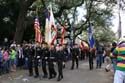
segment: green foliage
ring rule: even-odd
[[[19,5],[18,7],[19,3],[15,0],[0,0],[0,27],[1,25],[0,36],[0,37],[2,41],[4,37],[9,37],[7,38],[13,39],[14,34],[15,30],[15,28],[16,24],[15,26],[16,23],[19,11]]]
[[[116,0],[93,0],[93,3],[92,0],[34,0],[34,2],[33,4],[29,6],[29,10],[27,12],[27,16],[25,19],[26,22],[25,27],[26,27],[25,32],[29,32],[27,33],[26,33],[23,39],[29,40],[28,39],[28,38],[32,38],[35,36],[31,34],[34,34],[33,28],[34,18],[37,14],[38,15],[40,20],[42,35],[44,35],[45,29],[45,10],[51,3],[52,5],[54,14],[56,21],[63,25],[67,24],[67,25],[66,29],[69,34],[67,35],[68,39],[70,37],[71,29],[73,23],[76,29],[75,37],[87,31],[89,19],[92,23],[95,31],[94,34],[94,36],[98,39],[96,40],[106,41],[113,40],[112,37],[115,34],[111,31],[110,27],[112,26],[112,22],[111,21],[113,17],[113,8],[116,4]],[[14,34],[17,20],[19,14],[20,8],[22,6],[20,3],[21,0],[0,0],[0,23],[1,21],[0,25],[2,28],[0,31],[4,36],[2,37],[7,37],[11,39],[13,39]],[[84,7],[83,10],[86,11],[86,15],[83,16],[84,20],[78,21],[80,22],[76,21],[79,19],[78,16],[79,15],[77,9],[79,7]],[[104,30],[110,30],[110,32],[106,31]],[[7,33],[6,35],[5,35],[2,33]],[[97,31],[97,30],[101,30],[102,31]],[[0,38],[1,38],[1,34],[0,33]],[[112,36],[107,36],[110,35]]]

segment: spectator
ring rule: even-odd
[[[2,73],[2,48],[0,46],[0,76]]]
[[[4,73],[9,73],[9,55],[7,47],[6,46],[3,52],[3,56],[2,54],[3,58],[3,67]]]
[[[17,53],[14,47],[11,47],[10,55],[11,67],[11,71],[14,71],[15,73],[16,69],[16,57]]]
[[[116,63],[117,61],[116,65],[117,64],[115,69],[116,69],[114,77],[114,83],[123,83],[125,79],[125,38],[121,38],[123,39],[120,39],[118,46],[114,49],[112,53],[112,57],[116,57]]]
[[[97,61],[96,68],[101,68],[103,60],[104,47],[103,46],[100,42],[96,47],[96,52],[97,50],[96,54],[97,52]]]
[[[112,52],[113,52],[117,45],[116,41],[115,43],[114,41],[112,44],[111,52],[111,56],[110,54],[113,64],[113,69],[115,74],[115,70],[117,61],[116,57],[112,57]]]
[[[23,67],[25,59],[24,58],[23,50],[21,46],[19,45],[17,45],[17,66],[21,68]]]

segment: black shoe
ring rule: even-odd
[[[54,77],[50,77],[47,79],[52,79]]]
[[[65,68],[65,65],[63,65],[63,68]]]
[[[106,72],[110,72],[109,71],[111,70],[108,70],[106,67],[105,70]]]
[[[52,77],[55,78],[57,74],[56,74]]]
[[[61,76],[61,79],[63,79],[63,76]]]
[[[70,68],[70,70],[73,70],[75,68]]]
[[[47,75],[44,75],[43,78],[47,78]]]
[[[33,74],[29,74],[29,76],[33,76]]]
[[[34,78],[38,78],[39,76],[40,75],[36,75],[35,77],[34,75]]]
[[[58,78],[57,81],[60,81],[62,79]]]

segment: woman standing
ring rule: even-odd
[[[9,53],[7,48],[5,48],[3,52],[3,56],[2,54],[3,58],[3,67],[4,73],[9,73]]]

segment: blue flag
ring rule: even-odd
[[[90,22],[89,25],[88,29],[89,27],[88,32],[89,39],[90,47],[93,48],[94,46],[94,39],[92,31],[92,26]]]

